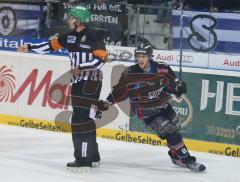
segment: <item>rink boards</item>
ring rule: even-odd
[[[62,82],[67,82],[66,73],[70,68],[70,64],[67,57],[57,56],[15,53],[2,51],[0,54],[1,58],[0,63],[0,108],[1,112],[0,117],[0,123],[38,129],[53,131],[67,131],[69,126],[65,127],[64,124],[68,125],[69,117],[71,110],[70,102],[67,98],[63,98],[63,102],[59,104],[53,101],[48,94],[52,84],[57,80],[63,80]],[[184,73],[183,77],[188,84],[188,93],[181,105],[174,105],[174,109],[182,116],[184,125],[182,133],[189,148],[192,150],[229,156],[240,157],[240,140],[239,136],[240,132],[240,91],[239,72],[222,71],[205,69],[183,68]],[[166,142],[161,140],[149,131],[145,130],[139,121],[132,117],[129,118],[127,111],[124,110],[126,105],[117,105],[118,110],[114,114],[112,121],[101,127],[97,131],[99,137],[130,142],[154,145],[155,146],[166,146]],[[104,73],[103,87],[101,97],[104,100],[110,91],[110,89],[116,82],[124,67],[133,64],[129,62],[115,62],[106,63],[102,69]],[[61,88],[62,94],[67,96],[70,92],[70,87],[66,86]],[[67,121],[62,125],[56,124],[59,118],[62,120],[65,116]],[[172,68],[177,71],[177,67]]]

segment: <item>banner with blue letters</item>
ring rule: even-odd
[[[16,51],[18,47],[27,44],[36,44],[46,42],[50,41],[47,39],[40,39],[28,37],[24,37],[6,36],[1,36],[0,34],[0,50],[9,51]],[[67,50],[65,49],[60,49],[60,50],[48,53],[48,54],[52,55],[56,55],[67,56]],[[33,51],[32,53],[34,53]]]
[[[240,38],[239,40],[240,34],[240,14],[236,13],[201,12],[191,11],[184,11],[183,26],[183,49],[200,52],[207,52],[216,53],[220,52],[229,53],[235,53],[240,54]],[[172,16],[173,40],[173,49],[180,49],[180,18],[181,10],[174,10]]]

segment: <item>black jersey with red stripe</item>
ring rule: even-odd
[[[125,69],[125,70],[122,74],[118,84],[114,86],[111,93],[114,101],[113,103],[121,102],[129,98],[132,112],[139,117],[144,119],[149,117],[163,108],[167,107],[171,98],[171,94],[176,94],[176,81],[175,83],[176,76],[172,70],[167,64],[163,63],[158,63],[151,60],[151,72],[144,72],[137,64],[129,67]]]
[[[29,50],[31,50],[41,54],[44,54],[49,52],[58,50],[62,48],[66,48],[68,52],[71,63],[72,68],[78,67],[81,71],[80,75],[76,79],[75,77],[73,82],[78,82],[82,80],[95,80],[97,81],[102,80],[102,73],[100,69],[106,61],[108,53],[107,52],[103,40],[98,36],[96,32],[88,27],[86,27],[80,32],[72,31],[59,36],[56,38],[48,42],[39,44],[29,44],[28,46]]]

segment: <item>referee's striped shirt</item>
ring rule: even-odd
[[[103,76],[100,69],[104,64],[107,60],[107,56],[108,54],[102,39],[101,40],[94,31],[87,27],[80,32],[73,31],[62,35],[57,38],[45,43],[37,44],[28,44],[28,49],[38,53],[43,54],[47,53],[51,51],[55,51],[64,48],[68,50],[69,57],[71,62],[71,67],[74,68],[78,67],[81,71],[79,76],[73,78],[73,83],[81,82],[79,81],[84,80],[90,80],[101,81]]]

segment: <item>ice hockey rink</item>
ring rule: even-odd
[[[0,125],[0,155],[1,167],[0,165],[1,182],[46,182],[50,181],[65,182],[79,182],[83,181],[92,182],[123,182],[128,181],[135,182],[161,182],[175,181],[178,182],[236,182],[240,180],[240,172],[239,174],[240,161],[238,158],[221,156],[211,154],[192,152],[199,160],[207,166],[207,172],[201,173],[195,173],[183,168],[172,165],[167,154],[167,148],[147,145],[114,141],[98,138],[99,145],[102,159],[100,168],[95,168],[89,173],[75,173],[66,170],[66,163],[74,160],[72,155],[73,151],[70,134],[59,133],[4,125]]]

